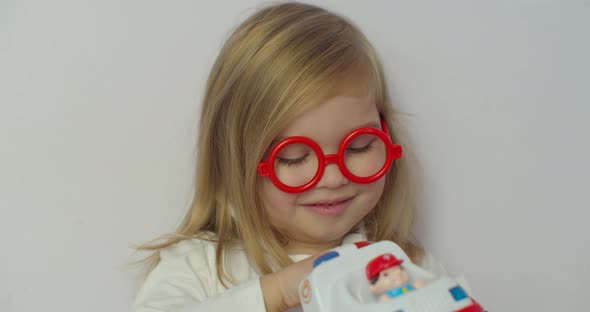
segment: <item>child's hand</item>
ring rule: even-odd
[[[321,253],[290,265],[282,270],[274,273],[262,276],[260,280],[263,294],[267,311],[271,312],[278,311],[283,311],[289,308],[299,305],[300,301],[298,288],[300,283],[313,269],[313,261],[322,254]]]

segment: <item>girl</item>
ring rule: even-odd
[[[224,45],[209,76],[200,124],[196,191],[192,206],[176,233],[160,242],[143,246],[142,250],[153,250],[153,268],[136,297],[135,311],[281,311],[299,305],[298,284],[312,269],[313,259],[321,252],[341,244],[364,240],[392,240],[402,247],[414,262],[422,263],[423,249],[411,238],[415,207],[406,154],[402,158],[398,125],[388,97],[383,71],[374,50],[364,35],[348,20],[315,6],[297,3],[284,3],[263,8],[241,24]]]

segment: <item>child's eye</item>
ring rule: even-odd
[[[370,142],[370,143],[362,147],[348,147],[347,150],[352,153],[362,153],[367,152],[371,150],[373,146],[372,143],[374,142]]]
[[[305,162],[305,161],[308,157],[309,154],[305,154],[304,156],[294,159],[290,159],[277,157],[276,159],[277,159],[280,165],[285,166],[296,166],[301,164]]]

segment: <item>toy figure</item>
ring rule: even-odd
[[[379,296],[379,301],[386,301],[423,286],[421,280],[411,284],[408,272],[401,266],[403,260],[396,258],[393,254],[387,253],[379,256],[370,261],[366,267],[366,275],[371,284],[369,288],[375,295]]]

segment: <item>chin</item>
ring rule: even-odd
[[[314,242],[328,243],[340,240],[343,237],[347,234],[350,228],[346,228],[341,230],[337,229],[333,228],[328,228],[323,231],[305,232],[305,239],[310,240]]]

